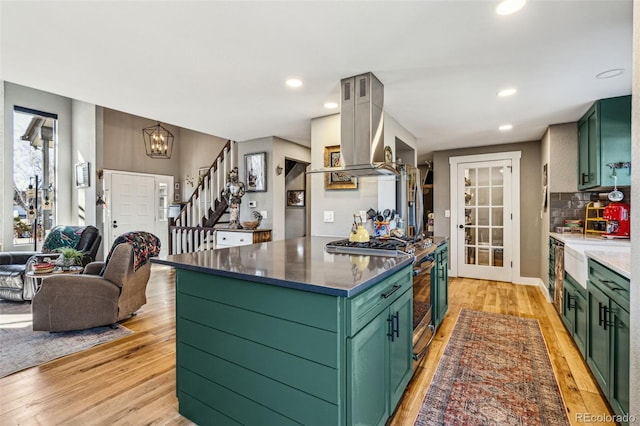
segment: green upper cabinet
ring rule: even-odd
[[[585,190],[593,188],[614,186],[612,168],[608,165],[612,163],[620,164],[629,163],[631,159],[631,96],[626,96],[597,100],[578,122],[578,190]],[[631,185],[630,168],[621,168],[616,170],[618,186],[627,186]]]

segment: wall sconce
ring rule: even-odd
[[[106,206],[106,203],[103,198],[103,194],[102,193],[98,193],[96,200],[96,206]]]
[[[279,165],[277,165],[276,168],[276,175],[278,175],[278,176],[282,174],[283,168]]]

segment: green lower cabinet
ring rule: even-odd
[[[448,310],[448,243],[445,242],[437,248],[434,255],[435,259],[435,264],[431,272],[431,298],[433,305],[432,309],[433,323],[436,328],[441,324]]]
[[[352,298],[338,297],[182,269],[176,271],[176,385],[180,414],[200,425],[337,425],[384,425],[395,408],[412,374],[412,303],[413,299],[411,266],[408,266]]]
[[[563,301],[562,318],[568,331],[584,358],[586,355],[587,325],[588,320],[587,311],[586,289],[582,288],[569,274],[565,274],[563,282]]]
[[[612,321],[613,323],[612,336],[614,343],[611,354],[611,387],[609,400],[615,412],[622,415],[628,413],[629,403],[630,381],[629,373],[630,359],[630,314],[614,302],[612,302]]]
[[[609,402],[615,414],[624,419],[629,410],[630,336],[629,295],[630,281],[605,267],[589,258],[588,305],[588,328],[586,360],[603,393]]]
[[[397,406],[411,377],[412,369],[411,349],[412,341],[412,291],[407,291],[352,337],[347,340],[347,358],[349,362],[347,385],[347,423],[351,425],[384,425]]]
[[[588,311],[589,315],[588,326],[588,342],[586,354],[587,363],[601,388],[606,394],[609,387],[609,373],[610,355],[609,328],[603,327],[603,309],[609,305],[609,298],[598,288],[588,281]]]
[[[348,391],[349,399],[347,403],[347,410],[348,424],[377,425],[384,425],[389,415],[387,400],[387,368],[389,355],[387,350],[388,340],[387,332],[389,328],[388,313],[384,312],[375,318],[347,342],[347,357],[349,361]]]

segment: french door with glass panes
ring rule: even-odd
[[[463,163],[458,163],[457,178],[457,232],[458,276],[511,282],[512,278],[512,249],[511,245],[512,221],[511,200],[512,168],[510,159]]]

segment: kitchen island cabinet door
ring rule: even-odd
[[[388,376],[388,336],[392,325],[389,320],[388,310],[386,310],[371,321],[354,336],[347,341],[347,358],[349,365],[349,371],[347,375],[347,425],[384,425],[390,415],[387,402]]]
[[[390,392],[390,400],[389,413],[393,413],[404,392],[413,372],[412,345],[413,330],[412,329],[413,320],[412,291],[408,291],[390,306],[390,316],[396,323],[394,327],[394,336],[389,346],[390,357],[389,362],[390,382],[389,386]]]

